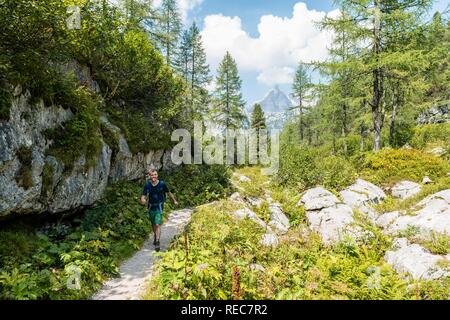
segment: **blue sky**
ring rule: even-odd
[[[331,35],[327,32],[318,30],[313,23],[326,15],[332,15],[337,12],[332,0],[182,0],[178,0],[186,25],[190,25],[194,20],[202,31],[202,35],[212,73],[215,74],[217,66],[227,49],[237,61],[243,84],[243,90],[244,98],[249,105],[262,98],[273,87],[277,85],[287,93],[290,93],[293,73],[299,60],[306,61],[317,61],[325,58]],[[449,0],[437,0],[432,11],[442,11],[449,6]]]

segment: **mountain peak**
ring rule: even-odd
[[[269,91],[261,101],[257,102],[262,108],[265,113],[283,113],[293,106],[292,102],[287,95],[280,89],[278,85]]]

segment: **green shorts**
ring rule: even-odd
[[[148,215],[152,224],[155,225],[161,225],[163,221],[163,214],[162,210],[151,210],[153,211],[148,211]]]

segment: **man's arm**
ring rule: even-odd
[[[169,191],[168,193],[167,191],[168,196],[171,198],[172,202],[176,205],[178,205],[178,203],[173,194]]]

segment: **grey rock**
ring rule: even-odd
[[[290,227],[289,219],[288,218],[283,212],[279,203],[273,203],[269,205],[270,218],[270,222],[267,224],[272,227],[273,227],[278,234],[283,234],[287,233]]]
[[[263,246],[272,247],[276,247],[279,245],[279,241],[277,235],[272,233],[267,233],[263,235],[261,240],[260,242]]]
[[[392,196],[398,198],[402,199],[406,199],[414,196],[420,192],[422,188],[420,185],[414,182],[410,181],[401,181],[393,186],[391,190]]]
[[[417,227],[421,232],[422,235],[427,235],[432,232],[443,233],[450,234],[450,188],[436,193],[425,198],[412,208],[414,210],[411,215],[401,215],[388,227],[387,231],[390,233],[394,233],[402,230],[406,230],[409,226]]]
[[[378,214],[375,211],[370,205],[379,203],[386,198],[385,192],[380,188],[373,184],[368,182],[358,178],[354,184],[340,192],[343,202],[351,207],[367,214],[372,221],[376,219]]]
[[[244,175],[242,175],[239,177],[239,181],[242,182],[251,182],[251,179]]]
[[[426,251],[424,248],[417,244],[405,245],[403,242],[403,246],[395,251],[388,251],[385,255],[385,260],[399,273],[407,273],[414,279],[421,279],[430,280],[437,279],[449,276],[450,272],[444,270],[437,265],[438,262],[446,259],[442,256],[434,255]]]
[[[249,267],[250,270],[254,270],[258,271],[265,272],[265,268],[262,265],[254,263],[252,264],[250,264]]]
[[[331,207],[325,208],[319,211],[307,211],[306,214],[309,226],[312,230],[318,232],[321,236],[324,243],[329,244],[337,242],[343,239],[345,235],[351,228],[351,224],[354,223],[353,212],[352,208],[344,204],[338,204]]]
[[[409,246],[409,242],[407,238],[396,238],[394,239],[393,240],[393,246],[392,244],[393,249],[397,249],[407,248],[405,247]]]
[[[434,182],[427,176],[425,176],[422,181],[423,184],[427,184],[432,183]]]
[[[299,201],[298,205],[304,205],[305,209],[309,211],[310,210],[321,210],[321,209],[333,206],[341,202],[336,196],[329,191],[321,187],[315,187],[317,188],[310,189],[305,192]]]
[[[262,219],[257,216],[255,212],[246,207],[243,208],[232,212],[232,215],[238,218],[239,219],[243,219],[248,218],[260,225],[261,227],[266,228],[267,228],[267,225]]]
[[[392,212],[388,212],[381,215],[376,219],[376,224],[379,226],[383,228],[387,228],[390,225],[400,216],[400,212],[398,211],[394,211]]]

